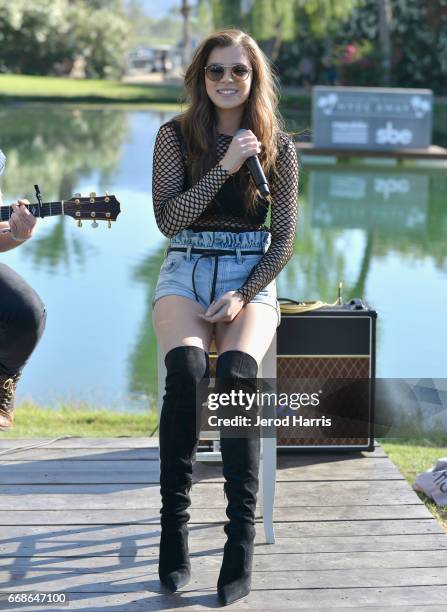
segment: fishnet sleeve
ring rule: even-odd
[[[182,192],[184,180],[185,169],[180,144],[172,126],[165,124],[159,128],[156,139],[154,148],[152,182],[152,189],[154,213],[157,225],[162,233],[167,237],[171,237],[192,224],[203,212],[212,201],[217,192],[231,175],[218,163],[209,171],[191,188]]]
[[[271,196],[273,200],[271,207],[271,242],[268,250],[254,267],[246,281],[237,291],[243,296],[245,306],[255,295],[269,284],[279,273],[290,259],[293,253],[293,245],[296,232],[297,216],[298,181],[298,160],[294,140],[287,136],[278,158],[277,165],[279,176],[270,186]]]

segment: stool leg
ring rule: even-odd
[[[275,538],[273,524],[273,512],[275,493],[276,467],[276,438],[267,437],[262,439],[262,498],[264,531],[267,544],[275,544]]]
[[[276,432],[273,428],[269,428],[269,437],[262,437],[262,463],[261,470],[262,492],[262,507],[265,538],[267,544],[275,544],[275,539],[273,521],[273,515],[275,495],[277,456],[277,447]],[[264,380],[268,380],[269,384],[273,387],[272,391],[276,391],[276,383],[277,371],[276,362],[277,358],[276,339],[276,333],[261,363],[261,375]]]

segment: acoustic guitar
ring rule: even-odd
[[[77,222],[78,227],[82,227],[82,220],[91,220],[94,228],[98,227],[97,221],[107,221],[109,229],[111,226],[111,222],[116,220],[120,212],[120,204],[114,195],[107,193],[99,197],[93,192],[87,197],[82,197],[80,193],[76,193],[73,197],[67,200],[52,202],[32,203],[24,206],[36,217],[41,218],[60,215],[67,215],[73,217]],[[9,221],[13,211],[11,206],[0,206],[0,221]]]

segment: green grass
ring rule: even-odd
[[[99,104],[161,106],[167,110],[178,110],[182,93],[182,86],[170,84],[149,84],[145,85],[127,84],[115,81],[89,79],[81,80],[67,78],[24,75],[0,75],[0,102],[51,102],[85,104]],[[300,93],[295,88],[284,85],[281,88],[280,109],[282,113],[310,113],[311,107],[311,95]],[[435,103],[435,126],[438,131],[443,130],[443,119],[447,109],[447,98],[439,99]]]
[[[94,80],[78,80],[66,78],[45,77],[22,75],[0,75],[0,100],[19,101],[49,101],[119,103],[134,103],[155,104],[164,103],[177,104],[181,93],[181,87],[174,85],[142,85],[124,84],[118,81]]]
[[[96,103],[141,104],[149,105],[160,104],[178,105],[182,90],[182,86],[170,84],[149,84],[145,85],[127,84],[116,81],[93,79],[74,79],[59,77],[55,77],[24,75],[8,75],[0,75],[0,100],[7,101],[30,101]],[[309,113],[311,106],[311,95],[297,92],[295,88],[281,85],[281,108]],[[435,99],[435,115],[440,114],[443,108],[446,113],[447,105],[447,97]]]
[[[153,411],[148,411],[144,414],[122,413],[100,408],[92,408],[85,404],[63,405],[54,409],[46,409],[31,402],[24,402],[16,407],[14,417],[14,428],[8,431],[1,432],[0,436],[6,438],[23,438],[56,437],[68,435],[91,437],[108,437],[127,436],[142,437],[149,436],[157,426],[157,414]]]
[[[381,445],[393,463],[394,463],[410,485],[414,483],[416,476],[434,466],[438,459],[447,455],[447,439],[444,435],[427,439],[413,439],[393,441],[378,439]],[[447,532],[447,506],[437,506],[432,500],[421,493],[417,493],[433,515],[441,524]]]
[[[183,87],[176,85],[153,84],[143,85],[125,84],[118,81],[94,80],[79,80],[67,78],[46,77],[23,75],[0,75],[0,100],[8,101],[100,103],[129,104],[165,104],[178,106]],[[304,111],[310,111],[310,96],[299,94],[287,93],[286,87],[281,97],[281,105],[286,108],[297,109]]]

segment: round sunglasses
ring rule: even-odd
[[[222,79],[225,73],[225,68],[231,68],[231,75],[235,81],[242,81],[247,79],[252,70],[243,64],[238,64],[226,65],[218,63],[214,63],[204,67],[205,75],[212,81],[218,81]]]

